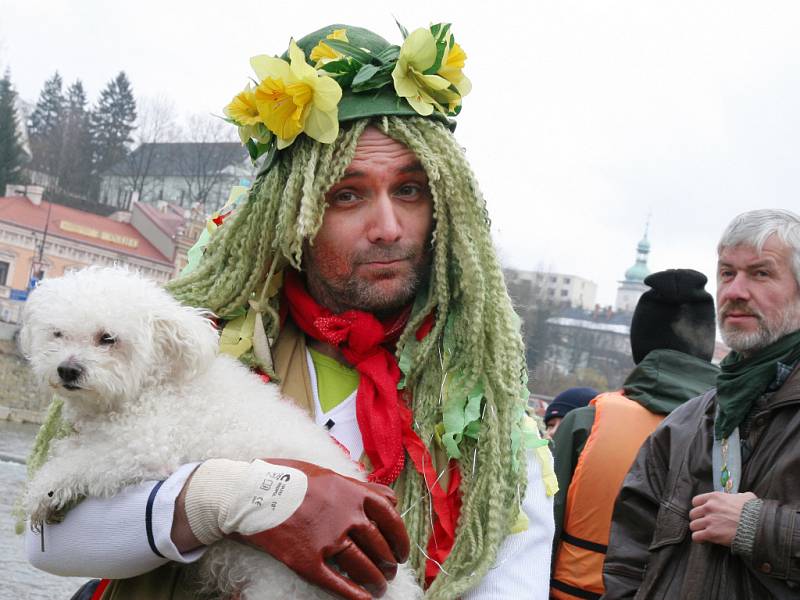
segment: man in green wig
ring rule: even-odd
[[[800,481],[797,475],[800,429],[800,217],[787,210],[755,210],[736,217],[726,229],[718,246],[717,305],[718,327],[732,351],[722,360],[714,389],[674,410],[644,444],[625,480],[615,506],[607,556],[604,565],[605,598],[679,598],[687,600],[797,598],[800,591]]]
[[[398,562],[408,557],[428,598],[546,598],[552,533],[552,497],[556,489],[549,452],[524,410],[527,394],[523,345],[492,244],[485,203],[452,128],[471,83],[462,72],[466,57],[446,23],[403,33],[404,42],[398,47],[363,29],[336,25],[291,42],[284,57],[255,56],[250,62],[257,77],[224,110],[262,170],[235,210],[225,207],[213,219],[214,232],[201,257],[169,289],[182,303],[211,309],[225,321],[219,347],[280,384],[284,393],[305,409],[368,470],[370,484],[359,483],[296,460],[291,466],[308,480],[308,490],[296,509],[281,523],[249,536],[219,527],[220,515],[241,509],[232,500],[250,466],[221,458],[183,467],[163,482],[144,482],[108,500],[89,498],[70,511],[62,523],[47,526],[43,539],[29,533],[30,561],[49,571],[107,577],[92,593],[98,598],[192,598],[181,577],[181,565],[198,559],[206,545],[223,536],[241,537],[286,563],[303,577],[340,596],[360,599],[381,595]],[[84,550],[79,565],[73,558],[76,539]]]

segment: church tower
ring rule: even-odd
[[[615,305],[615,311],[633,312],[640,297],[648,288],[644,283],[644,279],[650,274],[650,270],[647,265],[647,260],[650,249],[650,243],[648,239],[649,219],[645,229],[644,237],[637,244],[636,260],[635,264],[626,271],[624,276],[624,280],[620,280]]]

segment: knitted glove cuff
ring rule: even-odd
[[[751,557],[753,552],[760,514],[763,503],[763,499],[755,498],[746,502],[743,506],[741,515],[731,547],[732,553],[746,557]]]
[[[249,467],[249,462],[222,459],[210,459],[201,464],[194,473],[189,483],[185,500],[185,507],[190,528],[199,541],[206,546],[222,538],[224,534],[219,525],[224,522],[240,486],[239,482],[243,479]]]

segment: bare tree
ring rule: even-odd
[[[180,135],[180,130],[176,118],[177,113],[174,102],[165,96],[159,95],[152,97],[142,97],[137,102],[138,117],[134,135],[136,149],[128,158],[123,180],[125,185],[140,198],[151,191],[152,181],[151,175],[156,164],[157,156],[157,143],[175,141]]]
[[[192,144],[184,144],[184,151],[177,157],[180,162],[181,172],[185,181],[190,203],[196,202],[206,206],[213,189],[226,179],[233,177],[226,168],[246,160],[246,152],[241,145],[234,128],[220,118],[209,115],[193,115],[187,119],[187,127],[184,139]]]

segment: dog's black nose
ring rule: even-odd
[[[83,372],[83,368],[79,365],[71,361],[67,361],[58,366],[57,371],[61,380],[65,383],[74,383],[79,379]]]

